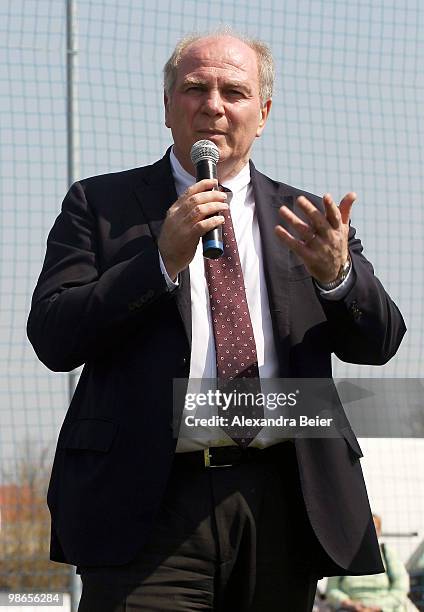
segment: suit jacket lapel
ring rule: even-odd
[[[287,227],[277,210],[284,204],[293,210],[293,189],[285,185],[272,180],[257,171],[251,161],[251,177],[255,201],[255,209],[260,230],[263,259],[263,267],[266,281],[269,303],[280,367],[280,376],[289,376],[289,315],[288,282],[291,258],[289,249],[276,235],[274,229],[276,225],[280,224]]]
[[[141,184],[137,187],[135,192],[139,205],[148,224],[153,238],[157,240],[169,207],[177,200],[177,196],[169,159],[170,148],[164,157],[145,171],[143,175]],[[181,286],[172,293],[181,316],[187,338],[191,347],[191,303],[189,271],[187,267],[180,275],[179,282]]]

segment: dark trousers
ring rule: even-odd
[[[236,466],[198,469],[178,464],[174,465],[167,489],[150,539],[133,561],[123,566],[80,568],[83,589],[79,612],[126,612],[140,610],[148,612],[182,612],[202,610],[221,612],[309,612],[312,608],[318,578],[325,574],[321,569],[329,561],[314,535],[307,516],[301,493],[294,445],[287,441],[271,452],[264,451],[259,460]]]

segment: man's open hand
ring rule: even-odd
[[[349,192],[343,198],[338,206],[333,201],[332,196],[328,193],[323,196],[325,214],[321,213],[306,197],[300,196],[296,202],[308,218],[309,223],[305,222],[284,205],[279,210],[281,216],[290,224],[300,237],[296,238],[284,228],[279,225],[275,228],[276,235],[293,251],[298,255],[313,278],[322,283],[326,284],[336,279],[342,267],[348,259],[348,240],[350,213],[353,203],[357,197],[355,193]]]

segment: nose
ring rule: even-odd
[[[216,89],[212,89],[212,90],[205,92],[204,102],[203,106],[206,113],[212,116],[224,114],[224,106],[222,98],[219,91]]]

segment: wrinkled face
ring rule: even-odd
[[[172,131],[174,142],[174,151],[178,159],[185,169],[192,174],[195,172],[190,158],[190,151],[193,144],[200,139],[209,139],[218,146],[220,153],[220,161],[217,168],[220,181],[235,174],[247,163],[254,140],[262,133],[271,105],[271,100],[262,107],[260,102],[257,58],[255,51],[241,41],[230,36],[221,36],[202,39],[190,45],[185,51],[178,66],[175,87],[170,97],[165,96],[165,123]]]

